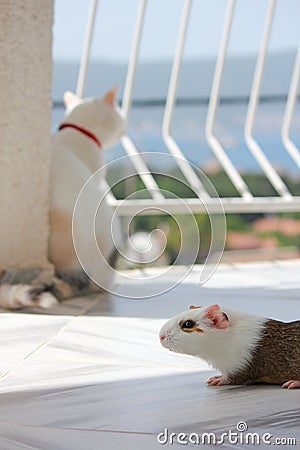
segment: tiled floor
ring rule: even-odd
[[[283,390],[276,386],[225,387],[213,388],[205,385],[206,379],[214,373],[202,361],[186,356],[171,353],[161,347],[158,340],[158,331],[166,319],[194,304],[206,305],[216,303],[284,320],[294,320],[300,316],[300,261],[220,266],[212,278],[203,287],[198,284],[201,267],[194,267],[190,273],[185,267],[177,267],[167,271],[163,276],[155,269],[134,273],[126,273],[117,280],[117,291],[129,298],[104,295],[74,299],[46,312],[29,310],[18,313],[3,312],[0,316],[1,325],[0,358],[0,450],[24,449],[75,450],[134,450],[183,447],[174,437],[174,444],[160,445],[156,436],[167,428],[169,433],[187,433],[191,440],[196,439],[191,433],[216,433],[218,440],[223,432],[236,431],[237,422],[246,421],[249,432],[262,434],[269,433],[275,438],[296,438],[300,449],[300,390]],[[240,432],[239,443],[235,444],[226,439],[220,448],[250,448],[241,442],[245,433]],[[153,295],[163,291],[167,292],[147,299],[137,298],[149,293]],[[188,276],[171,291],[171,286],[176,284],[188,272]],[[270,448],[269,444],[261,444],[260,448]],[[298,448],[290,444],[284,448]],[[187,447],[197,447],[191,443]]]

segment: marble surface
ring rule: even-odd
[[[261,439],[265,432],[273,436],[268,439],[293,438],[299,440],[297,445],[285,445],[285,448],[297,448],[300,444],[300,390],[284,390],[277,386],[228,386],[213,388],[204,383],[214,372],[203,361],[169,352],[161,347],[158,338],[158,330],[168,318],[194,304],[206,305],[216,303],[283,320],[294,320],[300,316],[300,260],[283,262],[231,265],[221,265],[211,279],[204,285],[199,285],[200,268],[176,267],[167,271],[164,277],[157,277],[158,269],[130,272],[116,280],[118,288],[126,297],[115,295],[93,295],[64,302],[54,309],[43,311],[33,309],[16,312],[1,311],[0,370],[0,449],[95,450],[182,448],[183,444],[178,442],[178,433],[186,433],[187,448],[198,446],[188,440],[204,433],[215,433],[218,440],[224,432],[237,432],[237,424],[242,421],[248,425],[248,432],[257,433]],[[241,441],[246,432],[239,431],[239,443],[225,439],[220,448],[250,448]],[[151,298],[132,299],[152,291],[155,282],[158,294]],[[177,286],[160,295],[172,283]],[[166,437],[165,428],[168,432],[167,444],[162,445]],[[267,444],[261,443],[260,448],[271,448]],[[176,433],[176,437],[170,438],[170,433]],[[177,283],[187,273],[185,280]]]

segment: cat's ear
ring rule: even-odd
[[[116,86],[106,94],[103,99],[109,106],[114,107],[116,104],[116,96],[118,88],[118,86]]]
[[[78,103],[80,100],[80,98],[75,94],[70,91],[66,91],[64,94],[64,102],[66,109],[70,107],[72,103]]]

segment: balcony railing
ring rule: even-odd
[[[151,208],[173,214],[185,214],[187,210],[194,213],[202,212],[208,209],[211,213],[220,212],[220,203],[225,212],[275,212],[296,211],[300,209],[300,197],[292,194],[271,159],[266,156],[265,150],[255,137],[254,127],[261,95],[261,88],[276,4],[276,0],[269,0],[249,98],[244,126],[244,138],[248,148],[261,170],[264,176],[271,184],[275,195],[266,197],[254,196],[242,175],[229,157],[216,132],[216,118],[220,102],[220,92],[235,9],[236,0],[228,1],[222,34],[215,66],[214,76],[208,104],[205,128],[205,137],[210,148],[240,196],[219,199],[209,193],[194,167],[187,159],[182,149],[171,132],[174,112],[176,108],[177,92],[180,73],[183,63],[183,55],[191,12],[192,0],[185,0],[182,12],[181,22],[178,32],[177,43],[172,66],[161,129],[163,139],[169,153],[190,187],[197,195],[193,198],[185,198],[184,203],[178,198],[166,198],[143,157],[143,152],[138,150],[133,139],[127,134],[122,139],[122,145],[137,173],[142,180],[150,196],[148,199],[133,199],[117,200],[110,191],[109,200],[121,216],[133,215],[140,212],[151,214]],[[297,100],[300,71],[300,46],[290,76],[290,84],[282,124],[281,137],[285,150],[293,160],[297,169],[300,169],[300,152],[290,134],[292,120]],[[139,63],[139,52],[147,9],[147,0],[140,0],[127,72],[122,102],[122,108],[127,122],[131,110],[136,71]],[[83,52],[77,86],[77,95],[83,96],[85,88],[90,52],[98,0],[92,0],[87,27],[86,40]]]

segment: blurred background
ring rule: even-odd
[[[178,169],[168,159],[163,168],[154,153],[167,151],[162,138],[161,125],[184,0],[150,0],[148,4],[133,95],[133,105],[129,115],[128,134],[141,152],[154,152],[147,162],[162,188],[173,192],[183,198],[196,196],[187,185],[172,178],[178,176]],[[215,187],[220,197],[236,197],[238,193],[218,163],[206,141],[204,131],[207,109],[227,3],[223,0],[214,1],[194,0],[192,9],[179,84],[176,107],[173,119],[172,134],[188,160],[203,171]],[[221,100],[216,119],[215,131],[231,160],[243,176],[254,196],[272,196],[276,194],[244,142],[244,125],[255,66],[268,4],[267,0],[237,0],[221,91]],[[278,0],[274,20],[262,86],[261,97],[254,130],[256,138],[293,194],[300,195],[300,170],[283,147],[280,135],[285,104],[300,36],[299,20],[300,14],[300,0]],[[100,97],[114,85],[118,84],[121,101],[139,1],[135,0],[101,0],[98,8],[85,96]],[[227,232],[226,249],[223,260],[237,261],[299,257],[300,241],[300,212],[274,214],[226,214]],[[60,0],[55,2],[54,38],[53,53],[54,59],[52,129],[53,133],[64,114],[62,97],[65,90],[75,90],[88,17],[89,2],[81,0]],[[150,230],[161,230],[165,238],[160,233],[152,234],[152,241],[157,247],[157,255],[152,264],[192,264],[193,242],[178,257],[180,245],[180,232],[175,216],[138,216],[129,224],[130,233],[135,235],[135,248],[146,248]],[[109,170],[108,179],[117,198],[123,198],[144,187],[138,177],[134,176],[132,169],[119,163]],[[210,243],[209,217],[205,214],[195,216],[201,237],[201,245],[196,262],[204,262]],[[300,144],[300,110],[298,102],[293,118],[292,135],[295,144]],[[105,153],[107,160],[112,161],[126,154],[119,144]],[[129,175],[129,182],[113,184],[120,174]],[[145,264],[142,259],[135,264],[121,263],[127,268]],[[188,216],[183,225],[188,230],[191,225]]]

